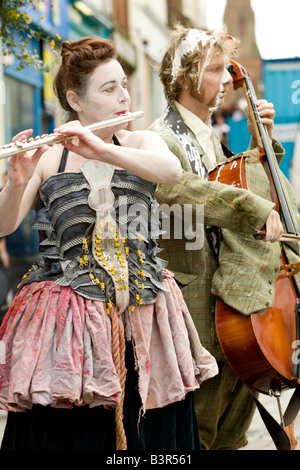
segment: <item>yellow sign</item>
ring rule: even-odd
[[[53,67],[50,72],[44,72],[44,99],[50,101],[54,101],[55,99],[55,95],[53,89],[53,85],[55,74],[55,70],[54,72]],[[55,62],[56,57],[54,53],[50,48],[46,47],[44,47],[43,52],[43,59],[44,63],[48,63],[50,64]]]

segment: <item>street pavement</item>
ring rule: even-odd
[[[248,432],[248,444],[240,450],[277,450],[272,439],[267,431],[258,411],[256,410],[253,420]],[[271,397],[264,395],[260,395],[259,400],[271,415],[280,423],[280,417],[276,398]],[[284,412],[292,394],[293,390],[282,392],[282,396],[280,400],[283,412]],[[295,450],[300,450],[300,412],[295,421],[295,437],[298,442],[297,449]],[[6,419],[6,412],[0,410],[0,441],[2,440]]]

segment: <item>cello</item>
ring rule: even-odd
[[[246,316],[225,304],[222,299],[217,298],[215,311],[217,335],[222,350],[227,361],[238,378],[252,390],[263,394],[279,396],[282,390],[294,388],[298,390],[300,386],[298,347],[300,338],[300,299],[299,288],[293,276],[299,271],[300,263],[288,264],[283,245],[287,244],[299,257],[299,247],[298,242],[300,238],[297,223],[289,199],[284,181],[266,129],[262,123],[256,105],[257,100],[251,79],[246,70],[239,64],[232,60],[228,70],[232,75],[234,91],[242,86],[245,93],[252,122],[255,130],[255,136],[258,144],[260,159],[269,181],[271,196],[287,233],[283,238],[281,253],[280,270],[275,285],[275,298],[273,307],[256,312]],[[209,180],[229,184],[242,188],[247,189],[246,170],[246,156],[238,156],[236,160],[223,163],[209,174]],[[263,237],[264,231],[253,235],[259,239]]]

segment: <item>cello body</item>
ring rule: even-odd
[[[224,355],[236,375],[250,388],[264,394],[268,394],[272,391],[298,387],[300,382],[293,372],[293,356],[295,352],[296,330],[296,323],[295,306],[298,298],[297,291],[292,280],[287,276],[286,269],[281,269],[275,285],[275,299],[273,307],[256,312],[248,316],[244,315],[225,304],[219,297],[216,302],[216,326],[219,342]],[[232,185],[239,188],[247,189],[245,169],[245,157],[240,157],[235,160],[224,163],[209,174],[209,180]],[[283,250],[280,264],[283,266],[287,264]]]

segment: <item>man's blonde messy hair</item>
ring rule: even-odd
[[[164,92],[168,103],[172,103],[177,99],[181,89],[184,84],[188,85],[192,85],[197,83],[199,79],[199,61],[203,63],[206,56],[207,46],[203,47],[200,42],[199,47],[182,58],[180,67],[175,81],[173,81],[172,70],[175,52],[181,43],[187,36],[190,30],[179,24],[175,26],[169,41],[158,71],[159,76],[164,88]],[[229,60],[238,55],[238,40],[229,36],[227,32],[206,31],[207,35],[215,39],[214,50],[213,55],[217,53],[223,53]]]

